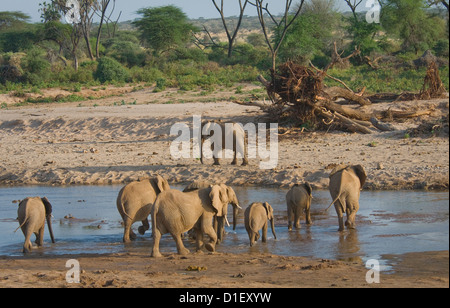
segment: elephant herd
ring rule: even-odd
[[[195,238],[197,251],[204,247],[211,252],[215,251],[216,244],[220,243],[223,239],[225,224],[229,226],[227,218],[228,204],[233,206],[233,229],[236,229],[237,213],[242,209],[232,188],[224,184],[213,184],[203,181],[193,182],[182,191],[171,189],[169,183],[162,176],[158,175],[153,178],[129,183],[120,190],[117,199],[117,208],[123,220],[124,232],[122,241],[126,243],[136,238],[131,227],[133,223],[141,221],[143,225],[138,227],[138,231],[142,236],[150,227],[148,218],[151,214],[153,243],[152,257],[160,257],[159,243],[162,235],[170,233],[175,241],[178,253],[183,255],[190,252],[183,246],[183,235],[187,232]],[[359,201],[360,191],[366,181],[366,174],[364,168],[360,165],[339,165],[333,169],[330,175],[329,191],[333,200],[327,210],[334,204],[338,218],[340,232],[344,229],[343,217],[346,212],[347,218],[345,225],[348,229],[355,228],[355,217],[359,207]],[[50,235],[53,243],[54,239],[51,223],[52,206],[47,198],[33,197],[21,201],[18,208],[18,220],[23,233],[25,237],[23,252],[30,252],[32,245],[30,239],[33,232],[36,236],[36,244],[42,247],[45,222],[47,220]],[[274,216],[273,209],[268,202],[254,202],[249,205],[244,212],[244,221],[251,247],[260,237],[259,231],[262,230],[262,242],[266,241],[269,222],[275,239]],[[288,218],[288,229],[292,231],[292,226],[300,228],[300,215],[305,211],[306,223],[311,224],[310,212],[312,197],[312,187],[307,183],[294,185],[286,194],[286,199]],[[204,238],[205,233],[209,239]]]

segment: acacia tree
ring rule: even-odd
[[[289,13],[291,9],[293,0],[286,0],[285,6],[285,10],[281,20],[277,20],[273,14],[269,11],[267,3],[264,3],[264,0],[255,0],[254,3],[249,1],[250,4],[256,7],[257,12],[260,23],[265,39],[267,45],[271,53],[272,61],[272,71],[275,72],[276,66],[276,60],[281,46],[286,35],[288,30],[299,15],[302,9],[305,0],[300,0],[300,2],[295,10],[293,15],[290,15]],[[265,19],[265,14],[266,12],[275,24],[279,32],[279,38],[275,41],[272,40]]]
[[[235,31],[230,31],[224,13],[224,0],[220,0],[220,7],[217,3],[216,0],[212,0],[213,3],[215,7],[219,13],[221,17],[222,22],[228,39],[228,58],[230,58],[232,54],[233,48],[233,46],[240,28],[244,14],[245,9],[249,1],[245,0],[243,4],[242,1],[243,0],[239,0],[240,13],[239,15],[237,24],[234,30]]]
[[[381,16],[381,21],[385,29],[391,33],[397,35],[402,42],[402,47],[404,50],[413,49],[416,54],[428,48],[432,48],[435,43],[445,32],[445,22],[441,19],[428,13],[426,9],[427,7],[426,0],[385,0],[383,4],[383,8]]]
[[[184,43],[188,42],[192,36],[192,32],[198,31],[192,24],[190,24],[186,15],[180,8],[171,5],[167,6],[152,8],[141,8],[137,13],[143,16],[139,19],[135,20],[132,24],[137,27],[140,32],[140,40],[148,45],[147,46],[153,49],[156,54],[161,53],[178,47]]]

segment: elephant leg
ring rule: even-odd
[[[236,149],[234,149],[234,153],[233,162],[232,160],[231,165],[237,165],[237,153]]]
[[[148,218],[144,219],[146,220],[142,220],[142,224],[144,225],[140,226],[139,226],[138,230],[139,234],[144,235],[146,231],[150,229]]]
[[[44,246],[43,245],[44,233],[45,225],[44,225],[39,229],[39,233],[38,231],[36,239],[36,244],[40,247]]]
[[[203,248],[204,244],[203,237],[203,233],[200,227],[194,227],[196,243],[196,247],[197,251],[199,251]]]
[[[159,250],[160,240],[162,235],[160,231],[159,231],[157,227],[153,227],[153,238],[154,242],[151,256],[154,257],[162,257],[162,255]]]
[[[344,231],[344,226],[343,217],[344,215],[343,210],[343,206],[342,206],[340,201],[338,199],[335,204],[335,209],[338,217],[339,229],[337,230],[342,231]]]
[[[288,231],[292,231],[292,227],[294,218],[294,214],[292,206],[288,206]]]
[[[355,219],[356,217],[357,209],[359,208],[359,204],[355,205],[351,203],[349,203],[347,209],[347,220],[345,224],[349,229],[355,229],[356,227]]]
[[[124,229],[123,242],[125,243],[129,243],[133,238],[134,240],[135,236],[131,229],[132,224],[132,220],[130,218],[126,217],[124,220]]]
[[[313,224],[312,223],[310,211],[310,207],[308,206],[305,211],[306,220],[306,224],[309,225]]]
[[[31,238],[32,232],[31,232],[26,231],[25,233],[24,231],[25,236],[25,239],[23,247],[23,253],[27,253],[31,251],[32,247],[32,244],[30,238]]]
[[[242,166],[244,166],[248,165],[248,143],[246,139],[244,141],[244,150],[243,161]]]
[[[265,243],[267,242],[267,232],[268,226],[267,222],[266,222],[263,227],[262,230],[262,242]]]
[[[301,214],[300,216],[301,211],[300,207],[296,206],[298,207],[295,207],[294,214],[294,225],[296,229],[300,229],[301,227],[300,222]]]
[[[220,159],[215,157],[214,156],[214,161],[213,165],[220,165]]]
[[[172,236],[176,243],[177,249],[179,255],[186,255],[190,253],[190,251],[186,248],[185,247],[182,241],[181,234],[181,232],[176,232],[178,233],[171,233]]]
[[[214,252],[215,250],[215,246],[217,242],[217,235],[213,228],[211,224],[211,219],[203,219],[202,224],[202,230],[205,234],[209,236],[210,240],[209,242],[205,244],[205,248],[209,251]],[[209,221],[209,225],[208,223]]]

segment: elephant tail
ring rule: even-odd
[[[118,202],[124,215],[128,217],[129,219],[133,220],[133,218],[126,212],[124,204],[122,200],[118,200]]]
[[[14,233],[17,232],[18,228],[19,230],[24,224],[25,226],[26,221],[27,223],[28,218],[26,218],[20,226],[14,230]]]
[[[340,199],[341,195],[341,193],[339,193],[337,197],[332,201],[325,211],[326,212],[329,210],[332,205]]]

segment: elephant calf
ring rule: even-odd
[[[42,198],[38,197],[28,197],[20,202],[18,209],[18,218],[20,226],[15,230],[17,231],[20,227],[25,237],[25,241],[23,247],[23,253],[31,252],[32,244],[30,240],[32,234],[34,233],[36,237],[35,243],[39,246],[43,246],[43,241],[45,225],[45,221],[47,220],[47,222],[52,243],[55,243],[51,222],[52,206],[46,197]]]
[[[276,237],[274,223],[274,219],[273,208],[269,203],[265,202],[263,203],[253,203],[247,207],[244,213],[244,219],[245,227],[247,231],[249,238],[251,247],[259,238],[259,230],[263,229],[262,230],[262,242],[266,243],[267,237],[268,221],[270,221],[273,235],[276,240]]]
[[[305,216],[306,224],[310,225],[312,222],[310,214],[310,210],[312,197],[312,189],[309,183],[307,182],[303,184],[296,184],[290,189],[286,195],[287,210],[288,216],[288,230],[291,231],[292,229],[292,224],[293,222],[296,229],[300,228],[300,218],[302,211],[305,211]]]
[[[163,191],[170,189],[169,183],[165,179],[158,175],[156,177],[139,181],[135,181],[128,184],[122,188],[118,195],[116,203],[117,203],[117,208],[124,222],[124,229],[123,242],[127,243],[136,238],[136,236],[131,228],[132,224],[141,220],[143,225],[138,228],[139,234],[144,235],[149,228],[148,216],[150,215],[153,205],[158,195]]]
[[[330,178],[329,189],[331,196],[333,200],[327,210],[334,204],[338,218],[339,226],[339,232],[344,230],[343,216],[345,212],[347,215],[347,220],[344,224],[350,229],[355,229],[355,220],[356,214],[359,209],[359,204],[360,192],[366,180],[367,175],[364,169],[361,165],[355,165],[351,166],[343,165],[339,165],[333,169],[329,177]]]

